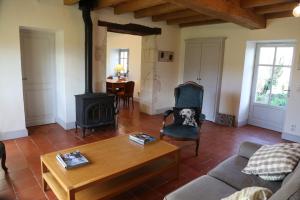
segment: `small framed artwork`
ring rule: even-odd
[[[174,58],[174,52],[168,51],[159,51],[158,56],[158,61],[161,62],[173,62]]]

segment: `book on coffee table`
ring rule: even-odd
[[[60,154],[62,153],[57,154],[56,158],[59,162],[64,168],[69,169],[85,165],[89,163],[89,162],[86,157],[84,157],[79,151],[76,151],[68,153],[64,154]]]
[[[136,134],[131,134],[129,135],[129,139],[139,144],[143,145],[154,142],[155,140],[156,142],[156,138],[148,134],[144,133],[134,133]]]

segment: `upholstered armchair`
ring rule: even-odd
[[[174,116],[174,110],[167,110],[164,114],[163,123],[163,127],[160,132],[160,137],[162,140],[164,136],[177,140],[184,141],[196,141],[196,156],[198,156],[199,142],[199,138],[201,126],[204,120],[205,120],[205,116],[202,112],[203,96],[204,91],[202,86],[194,82],[187,82],[182,84],[175,88],[174,92],[175,100],[175,108],[196,108],[199,112],[195,120],[198,126],[192,126],[179,124],[174,121],[170,124],[166,124],[167,119],[172,113]]]

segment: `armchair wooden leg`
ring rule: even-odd
[[[1,158],[2,156],[1,161],[1,165],[4,171],[7,172],[8,168],[6,166],[6,152],[4,144],[1,142],[0,143],[1,151],[0,149],[1,153]]]
[[[196,153],[195,151],[197,157],[198,155],[199,143],[199,139],[197,139],[196,142]]]
[[[164,134],[162,133],[160,133],[160,139],[162,140],[164,136]]]

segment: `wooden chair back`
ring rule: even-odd
[[[129,97],[133,97],[134,91],[135,82],[133,81],[128,81],[125,85],[125,91],[124,89],[125,96]]]

